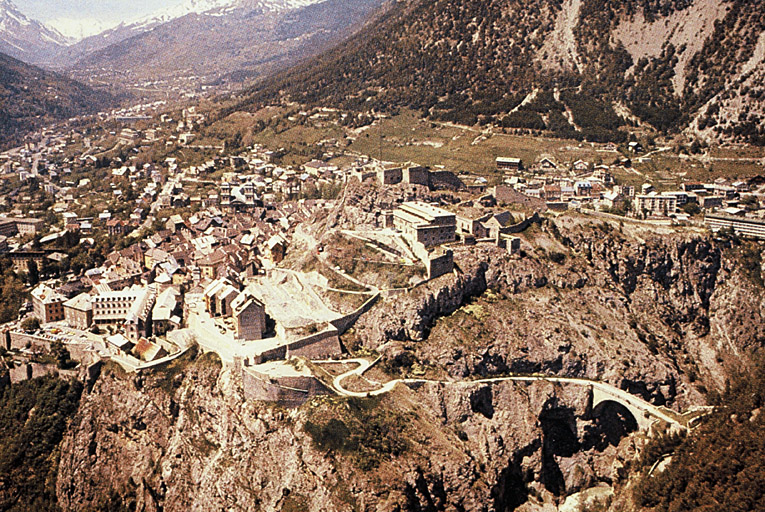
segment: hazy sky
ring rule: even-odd
[[[46,21],[62,18],[83,19],[94,19],[104,22],[111,23],[127,19],[133,19],[153,12],[164,7],[168,7],[181,2],[179,0],[16,0],[14,2],[21,11],[31,18]]]
[[[28,17],[45,23],[57,29],[63,34],[77,39],[98,33],[123,21],[132,21],[143,17],[161,9],[179,4],[182,0],[14,0],[15,5]]]

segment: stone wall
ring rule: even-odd
[[[9,369],[10,380],[12,384],[47,375],[58,375],[59,371],[56,365],[50,364],[29,363]]]
[[[10,331],[10,348],[19,350],[27,348],[48,351],[50,351],[50,342],[53,340],[39,336],[18,331]]]
[[[333,327],[321,332],[301,339],[292,343],[287,346],[287,359],[294,357],[304,357],[308,359],[320,359],[340,355],[342,351],[338,336],[338,330]]]
[[[442,275],[452,272],[454,266],[452,250],[446,250],[443,254],[437,255],[431,253],[425,245],[420,243],[411,244],[413,254],[422,261],[426,268],[428,280],[433,279]]]
[[[243,370],[242,378],[245,397],[249,400],[275,402],[287,407],[296,407],[302,404],[314,396],[332,394],[330,390],[316,378],[311,376],[271,377],[248,368]]]
[[[536,223],[541,223],[542,219],[536,211],[532,216],[516,224],[502,228],[500,231],[501,234],[510,234],[519,233],[525,231],[531,224]]]
[[[344,334],[349,329],[353,326],[360,316],[369,311],[375,304],[381,295],[378,293],[373,296],[355,311],[343,317],[333,320],[330,322],[338,331],[340,335]]]

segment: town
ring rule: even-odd
[[[293,360],[319,361],[340,358],[344,352],[340,337],[380,300],[396,300],[397,295],[443,275],[458,272],[455,253],[468,251],[477,244],[493,244],[520,259],[526,249],[519,234],[545,218],[568,213],[683,229],[725,231],[765,239],[764,183],[719,178],[707,183],[684,181],[677,190],[645,182],[642,187],[620,182],[614,175],[634,172],[630,159],[651,159],[639,143],[629,142],[620,154],[614,144],[604,144],[598,150],[616,156],[612,165],[579,159],[566,163],[544,154],[530,163],[512,155],[497,157],[488,175],[403,162],[390,162],[345,150],[346,142],[331,138],[319,141],[302,164],[289,163],[289,151],[256,143],[227,147],[225,141],[209,141],[200,133],[207,117],[193,106],[171,113],[161,101],[80,121],[83,126],[44,130],[23,146],[0,154],[3,214],[0,218],[0,249],[11,270],[29,286],[29,299],[6,315],[2,337],[13,381],[49,373],[91,371],[110,359],[132,373],[163,366],[195,347],[214,353],[241,375],[248,398],[299,405],[315,394],[331,393],[333,387]],[[331,225],[327,219],[339,216],[350,189],[394,194],[388,209],[371,212],[351,225]],[[325,121],[337,112],[319,111],[290,117]],[[332,244],[323,243],[311,227],[319,224],[331,233]],[[52,362],[50,353],[66,354]]]

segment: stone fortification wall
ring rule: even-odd
[[[353,326],[360,316],[367,312],[375,305],[381,295],[377,293],[360,306],[357,310],[342,317],[331,321],[330,323],[335,327],[340,335],[344,334],[349,329]]]
[[[56,365],[50,364],[29,363],[9,369],[9,374],[11,383],[16,383],[31,379],[48,375],[58,375],[59,371]]]
[[[265,362],[283,360],[287,358],[287,344],[261,353],[250,362],[254,365],[265,363]]]
[[[313,396],[332,394],[330,390],[317,379],[312,376],[271,377],[251,369],[244,369],[242,376],[245,397],[249,400],[275,402],[288,407],[296,407],[302,404]]]
[[[296,357],[304,357],[310,359],[320,359],[338,355],[342,352],[338,335],[338,330],[333,327],[327,330],[301,339],[292,343],[287,346],[287,358]]]
[[[513,234],[522,232],[529,228],[532,224],[537,223],[541,223],[542,219],[536,211],[532,216],[516,224],[502,228],[500,231],[501,234]]]
[[[454,266],[452,250],[446,250],[443,254],[437,255],[431,253],[425,245],[418,242],[411,243],[412,250],[415,256],[422,261],[426,268],[428,279],[433,279],[442,275],[452,272]]]
[[[48,351],[50,351],[50,345],[51,339],[46,338],[39,336],[18,331],[10,331],[9,335],[10,337],[10,349],[15,349],[19,350],[27,348]]]

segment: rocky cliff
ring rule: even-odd
[[[324,511],[479,510],[512,510],[524,503],[549,502],[593,484],[618,480],[622,464],[634,455],[634,439],[622,437],[635,426],[617,407],[592,418],[586,389],[542,383],[426,385],[415,391],[401,385],[388,397],[364,400],[324,399],[292,411],[266,404],[244,402],[237,379],[208,356],[180,361],[167,374],[128,376],[108,366],[91,391],[83,396],[81,406],[62,444],[56,489],[62,510],[96,509],[164,511],[213,510],[320,510]]]
[[[399,384],[391,394],[369,399],[318,398],[295,410],[244,400],[240,379],[213,357],[190,355],[152,373],[128,376],[109,364],[87,393],[61,444],[56,491],[63,510],[110,508],[114,510],[258,510],[387,511],[464,510],[468,511],[555,510],[570,494],[597,486],[607,494],[628,485],[646,438],[628,434],[636,428],[635,418],[615,403],[593,413],[588,388],[548,383],[428,383],[410,388]],[[762,259],[757,245],[592,221],[586,217],[564,216],[524,231],[520,259],[488,244],[455,250],[459,270],[380,304],[363,317],[348,339],[380,351],[385,358],[370,379],[385,378],[381,370],[394,374],[430,375],[449,382],[510,372],[539,372],[599,379],[676,409],[703,403],[708,389],[719,388],[732,370],[748,363],[748,350],[763,343]],[[617,496],[620,510],[631,507],[629,498]]]
[[[744,278],[738,250],[699,235],[636,234],[605,223],[592,224],[563,219],[525,233],[524,256],[516,260],[497,247],[485,246],[455,250],[460,273],[443,277],[402,297],[394,297],[361,319],[354,334],[366,346],[382,350],[394,368],[415,363],[446,372],[454,378],[512,372],[541,372],[602,379],[661,404],[679,400],[681,405],[702,402],[706,390],[722,387],[729,367],[746,361],[746,349],[762,344],[762,288],[756,279]]]

